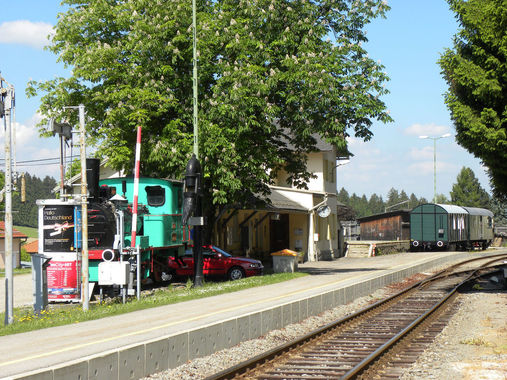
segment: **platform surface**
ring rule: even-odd
[[[248,289],[232,293],[179,303],[107,318],[8,336],[0,337],[0,378],[49,367],[123,347],[202,327],[299,299],[342,287],[392,271],[400,270],[446,256],[451,261],[461,261],[479,254],[458,252],[432,252],[430,253],[406,253],[368,258],[342,258],[332,261],[309,262],[299,265],[299,269],[311,275],[280,283]],[[507,251],[503,249],[486,253],[493,254]]]

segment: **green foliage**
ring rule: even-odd
[[[31,262],[31,255],[27,253],[25,248],[23,246],[21,249],[20,256],[20,260],[23,261],[27,262]]]
[[[12,198],[13,224],[17,226],[24,226],[36,228],[38,224],[38,206],[35,204],[37,199],[54,199],[53,190],[57,183],[52,177],[47,176],[42,180],[35,176],[29,174],[25,174],[26,192],[26,202],[22,203],[20,197],[20,179],[18,179],[17,187],[18,191],[14,192]],[[0,171],[0,178],[4,179],[4,173]],[[1,202],[1,208],[3,211],[5,203]]]
[[[151,294],[141,296],[141,300],[131,299],[125,304],[121,303],[121,298],[102,303],[91,303],[89,311],[83,311],[82,306],[71,306],[64,308],[56,308],[45,310],[39,316],[33,315],[33,308],[14,308],[14,324],[0,326],[0,336],[8,335],[46,328],[93,320],[150,308],[218,295],[255,287],[278,283],[305,276],[305,273],[296,272],[294,273],[280,273],[268,275],[251,277],[235,281],[219,282],[207,282],[201,287],[196,288],[191,286],[191,282],[187,283],[187,286],[177,287],[170,286],[165,289],[158,290]],[[0,313],[2,321],[6,313]]]
[[[362,45],[367,39],[363,28],[374,17],[383,17],[388,8],[381,0],[346,1],[334,0],[324,2],[269,0],[230,0],[208,1],[198,0],[199,108],[199,150],[205,177],[207,205],[245,204],[252,193],[265,195],[279,170],[284,169],[293,184],[303,187],[311,175],[306,169],[306,154],[316,149],[316,135],[347,153],[346,137],[352,134],[365,140],[371,139],[372,120],[392,121],[380,97],[388,92],[383,85],[388,79],[381,64],[369,57]],[[41,113],[44,117],[41,124],[62,112],[63,106],[82,103],[86,106],[89,143],[96,143],[101,156],[108,157],[112,167],[130,170],[134,164],[135,126],[142,125],[143,133],[141,154],[143,175],[182,178],[193,145],[192,106],[192,49],[191,2],[179,0],[170,1],[64,0],[69,9],[60,15],[50,50],[73,72],[69,78],[59,78],[39,83],[31,81],[26,93],[33,95],[42,94]],[[69,112],[65,117],[75,122],[76,112]]]
[[[478,180],[471,169],[464,166],[457,177],[456,182],[453,186],[450,193],[451,199],[451,203],[456,205],[470,207],[490,208],[490,196],[481,186]]]
[[[441,204],[454,204],[453,202],[449,200],[445,194],[437,193],[435,196],[435,198],[434,203]]]
[[[22,226],[15,225],[14,228],[22,233],[26,235],[30,238],[38,238],[38,230],[36,227],[32,227]]]
[[[455,37],[453,48],[445,51],[439,61],[444,76],[450,88],[444,97],[456,127],[457,142],[481,160],[488,167],[492,185],[496,194],[500,196],[507,196],[507,46],[507,3],[503,0],[448,0],[451,9],[455,12],[461,28]]]
[[[495,225],[507,226],[507,202],[504,201],[494,196],[491,200],[490,204],[489,209],[493,212],[494,216]]]
[[[409,198],[403,190],[400,192],[393,188],[389,190],[387,197],[387,201],[384,201],[382,197],[376,194],[372,194],[369,199],[364,195],[361,197],[353,193],[351,197],[343,187],[337,194],[337,200],[347,206],[351,207],[354,211],[355,214],[352,219],[359,218],[376,214],[380,214],[385,212],[386,208],[390,211],[405,209],[411,209],[420,204],[427,203],[427,199],[423,198],[418,199],[413,193]]]

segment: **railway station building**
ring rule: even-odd
[[[318,151],[309,154],[307,158],[307,169],[316,176],[307,183],[308,190],[295,188],[287,183],[287,173],[281,172],[278,177],[276,185],[270,187],[269,202],[251,209],[230,209],[219,216],[216,223],[214,240],[218,246],[236,255],[243,255],[264,260],[269,259],[271,253],[286,249],[298,252],[302,261],[330,260],[339,257],[337,209],[338,205],[336,193],[336,161],[338,157],[335,147],[318,139]]]
[[[337,220],[336,167],[337,152],[335,147],[318,139],[317,151],[309,154],[307,158],[307,168],[316,176],[307,183],[308,189],[298,189],[289,185],[287,181],[288,175],[282,171],[278,176],[276,185],[270,186],[269,202],[260,198],[258,203],[263,205],[248,209],[228,208],[217,217],[214,233],[213,243],[232,254],[267,260],[271,253],[285,249],[297,252],[301,261],[331,260],[340,256],[338,237],[339,224]],[[107,160],[103,160],[100,167],[100,179],[124,176],[124,172],[115,171],[107,166]],[[80,182],[80,173],[71,179],[68,184],[78,193],[80,188],[71,184]]]

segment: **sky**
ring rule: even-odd
[[[450,132],[450,137],[436,140],[436,163],[437,193],[448,197],[459,172],[465,166],[472,169],[484,189],[490,191],[488,177],[479,159],[473,157],[455,142],[455,132],[443,95],[448,88],[441,75],[437,60],[447,47],[452,47],[452,39],[458,28],[456,21],[445,0],[389,0],[390,9],[386,19],[376,19],[366,27],[369,42],[365,45],[370,57],[381,62],[391,80],[385,84],[391,93],[382,98],[395,122],[387,124],[373,123],[373,137],[368,143],[353,137],[349,138],[349,149],[354,155],[349,162],[337,167],[337,188],[343,187],[350,193],[369,196],[374,193],[386,199],[388,192],[391,188],[431,200],[434,194],[434,145],[432,139],[419,139],[421,135],[436,137]],[[25,97],[26,83],[32,79],[41,81],[68,75],[69,71],[56,61],[56,56],[42,48],[49,43],[46,37],[51,31],[57,20],[57,14],[64,11],[57,0],[0,0],[0,73],[6,81],[14,85],[16,93],[16,155],[18,162],[59,157],[59,143],[56,137],[40,138],[37,130],[39,99]],[[42,178],[47,175],[59,178],[59,166],[45,162],[18,164],[18,171],[24,171]],[[4,158],[4,129],[0,127],[0,158]],[[74,147],[74,154],[79,154],[78,149]]]

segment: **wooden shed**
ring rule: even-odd
[[[394,240],[410,240],[410,210],[397,210],[379,214],[373,215],[357,219],[360,224],[360,240],[366,240],[392,241]]]

